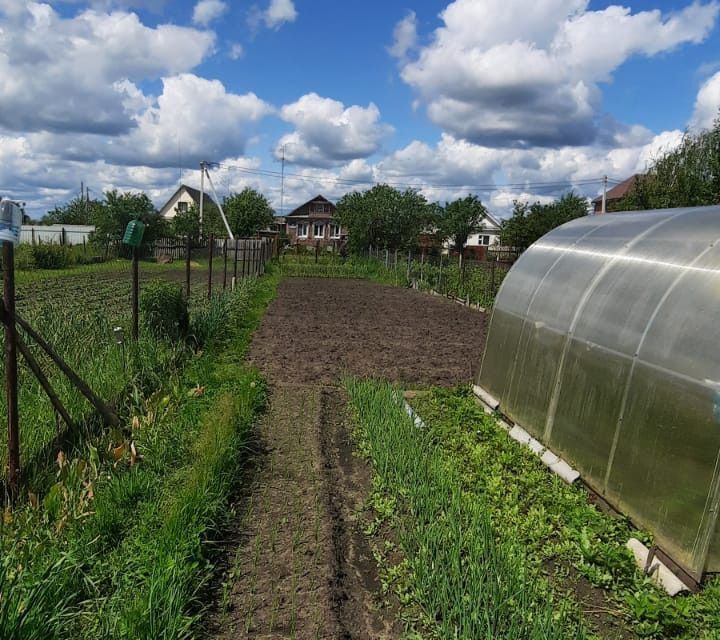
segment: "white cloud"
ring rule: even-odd
[[[241,43],[232,43],[228,56],[233,60],[238,60],[243,57],[244,53],[244,49]]]
[[[123,84],[187,71],[198,65],[214,47],[214,34],[167,24],[151,28],[144,26],[135,14],[122,12],[104,13],[88,10],[70,19],[61,18],[48,4],[25,3],[22,11],[0,17],[0,128],[22,131],[70,131],[115,134],[127,131],[135,125],[126,105],[128,97]]]
[[[269,5],[263,14],[263,21],[268,28],[277,29],[283,24],[287,22],[294,22],[298,14],[294,4],[293,0],[271,0]]]
[[[220,17],[227,11],[228,7],[226,3],[220,0],[200,0],[194,7],[192,20],[196,24],[207,27],[212,22]]]
[[[393,45],[387,49],[392,57],[396,58],[402,62],[405,62],[409,53],[416,49],[418,40],[417,27],[417,17],[415,11],[409,11],[405,17],[399,22],[395,26],[393,34]]]
[[[457,0],[447,7],[441,15],[444,25],[435,31],[431,44],[419,50],[417,58],[402,65],[401,78],[416,90],[432,121],[457,137],[492,146],[531,147],[537,146],[588,145],[598,137],[597,120],[600,104],[600,91],[597,83],[608,81],[617,68],[633,55],[651,56],[686,43],[697,43],[707,37],[715,22],[719,8],[717,3],[693,4],[680,11],[664,16],[657,10],[631,14],[629,9],[613,5],[601,11],[589,11],[587,0]]]
[[[275,150],[276,159],[280,157],[281,149],[285,145],[285,158],[294,163],[318,167],[328,167],[357,158],[366,158],[379,150],[383,141],[393,130],[390,126],[381,122],[379,109],[372,102],[366,107],[355,105],[346,108],[343,103],[311,93],[304,96],[294,103],[283,106],[280,113],[282,119],[296,126],[296,131],[282,137]]]
[[[707,129],[711,127],[720,114],[720,72],[717,72],[706,81],[699,90],[696,100],[694,113],[691,119],[690,125],[693,130]]]

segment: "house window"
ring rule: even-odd
[[[188,203],[186,202],[178,202],[177,207],[177,212],[180,213],[184,213],[188,211]]]
[[[297,236],[300,238],[307,238],[308,234],[308,223],[298,223],[297,226]]]
[[[341,228],[339,224],[332,224],[331,227],[331,237],[332,239],[336,239],[340,238],[341,234]]]
[[[490,242],[490,236],[488,235],[484,235],[480,236],[480,245],[485,246],[489,246]]]
[[[323,203],[319,204],[315,204],[314,207],[314,212],[317,213],[324,213],[328,210],[326,209],[327,205]]]
[[[314,226],[314,238],[324,238],[324,226],[323,224],[315,223]]]

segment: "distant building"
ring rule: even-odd
[[[182,184],[176,191],[167,202],[160,210],[160,215],[167,220],[172,220],[178,213],[188,211],[194,205],[199,208],[200,204],[200,191],[192,187]],[[204,195],[204,207],[215,205],[214,201],[206,192]]]
[[[336,246],[346,233],[336,218],[336,206],[320,194],[295,209],[285,217],[286,231],[291,244],[312,247],[318,245],[322,248],[329,246]]]
[[[632,189],[636,184],[638,180],[642,179],[643,174],[635,174],[615,186],[606,192],[606,212],[616,210],[617,203],[625,197]],[[593,207],[593,212],[596,214],[602,213],[602,196],[599,196],[592,201]]]
[[[465,246],[464,253],[464,257],[479,260],[484,260],[487,256],[488,248],[499,244],[499,238],[501,227],[500,221],[488,212],[483,220],[480,228],[477,232],[470,235]],[[451,239],[445,242],[446,250],[453,251]]]

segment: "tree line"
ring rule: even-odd
[[[185,211],[179,211],[171,221],[163,218],[146,193],[124,192],[114,190],[105,192],[102,199],[91,199],[77,197],[61,207],[56,207],[42,218],[41,224],[92,225],[96,227],[92,239],[103,243],[120,241],[127,225],[132,219],[140,219],[145,225],[144,241],[151,242],[158,238],[172,235],[189,236],[197,242],[201,234],[199,208],[194,204]],[[227,195],[221,203],[233,235],[240,237],[252,236],[272,222],[275,213],[265,196],[252,188],[246,188],[240,192]],[[218,236],[226,236],[227,232],[217,205],[208,199],[204,205],[202,231],[204,235],[212,233]]]

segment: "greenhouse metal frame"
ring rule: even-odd
[[[706,572],[720,572],[720,537],[716,521],[720,504],[720,229],[720,206],[586,216],[561,226],[540,239],[524,253],[507,276],[497,296],[478,384],[498,400],[502,412],[576,467],[588,485],[635,522],[653,532],[657,545],[698,581]]]

